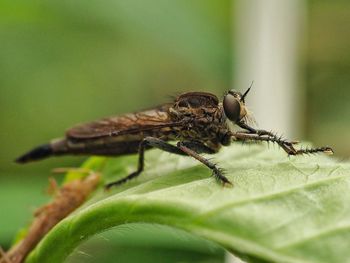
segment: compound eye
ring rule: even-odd
[[[230,94],[227,94],[224,98],[223,102],[223,106],[226,117],[230,120],[234,122],[236,122],[239,120],[241,108],[240,103],[237,98]]]

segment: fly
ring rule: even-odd
[[[218,152],[222,146],[228,146],[233,141],[269,142],[276,143],[289,155],[298,155],[321,152],[328,154],[333,154],[331,147],[324,147],[308,149],[295,149],[297,142],[286,140],[268,131],[252,128],[248,122],[249,116],[245,101],[246,97],[250,90],[250,88],[243,94],[233,90],[228,91],[221,102],[214,94],[203,92],[190,92],[180,95],[171,103],[167,103],[153,109],[104,119],[84,124],[80,124],[68,130],[63,138],[55,139],[48,143],[37,147],[16,159],[16,163],[25,163],[46,158],[52,156],[69,155],[90,155],[117,156],[138,153],[139,157],[137,170],[124,178],[106,185],[106,188],[124,183],[133,178],[137,177],[144,169],[144,155],[146,149],[155,148],[171,153],[193,157],[206,166],[212,171],[214,177],[224,185],[232,185],[218,166],[200,154],[213,154]],[[233,124],[240,127],[241,131],[235,131],[231,128]],[[177,144],[170,144],[169,141],[177,141]]]

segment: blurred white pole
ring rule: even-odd
[[[235,54],[233,63],[235,80],[233,80],[234,88],[238,90],[244,90],[254,81],[253,88],[247,99],[247,103],[253,112],[258,124],[262,128],[275,131],[289,137],[297,137],[301,122],[299,117],[303,110],[303,98],[298,80],[298,74],[300,53],[299,49],[303,34],[303,27],[305,20],[306,3],[302,0],[235,0],[234,5],[234,34],[233,42]]]
[[[303,108],[303,97],[299,85],[298,74],[300,52],[299,48],[302,37],[305,20],[306,3],[302,0],[233,0],[234,36],[233,40],[234,58],[234,89],[244,91],[254,81],[253,89],[248,96],[247,101],[260,127],[266,129],[275,131],[291,138],[298,135]],[[242,261],[232,255],[227,254],[226,263],[237,263]]]

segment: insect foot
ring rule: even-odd
[[[231,183],[227,177],[222,174],[224,173],[223,169],[215,167],[213,169],[213,176],[222,183],[224,187],[233,187],[233,183]]]
[[[291,147],[292,151],[289,153],[287,154],[291,155],[295,155],[312,154],[319,153],[321,152],[329,155],[333,155],[334,153],[333,149],[331,147],[327,147],[313,148],[299,149],[297,150]]]

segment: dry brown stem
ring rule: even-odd
[[[88,196],[97,186],[100,178],[99,174],[91,172],[88,176],[82,179],[78,179],[65,184],[57,191],[53,201],[48,204],[41,207],[34,214],[35,217],[31,225],[25,238],[16,244],[5,254],[0,257],[0,263],[19,263],[24,261],[26,257],[33,249],[50,229],[51,229],[59,222],[67,216],[84,202]]]

